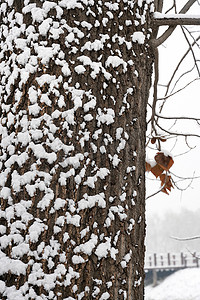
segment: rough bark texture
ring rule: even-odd
[[[0,198],[1,202],[0,219],[0,299],[120,299],[143,300],[145,215],[145,190],[144,181],[146,113],[146,106],[150,86],[152,59],[148,42],[150,38],[150,11],[151,1],[135,1],[121,0],[116,2],[85,0],[76,1],[64,0],[55,2],[26,0],[22,1],[2,0],[0,13],[1,43],[0,62],[1,83],[0,88],[1,98],[1,110],[0,133],[1,140],[0,167]]]

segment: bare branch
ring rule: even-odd
[[[158,114],[156,113],[155,115],[160,118],[165,119],[173,119],[171,120],[175,119],[178,120],[176,119],[181,120],[190,120],[199,121],[200,119],[200,118],[198,118],[183,116],[180,117],[178,116],[179,117],[175,116],[174,117],[168,116],[164,116],[160,114]]]
[[[191,177],[185,177],[179,176],[174,173],[170,171],[170,175],[171,174],[176,177],[182,180],[182,181],[185,180],[189,180],[193,179],[191,180],[195,179],[199,179],[200,177],[200,176],[194,176],[194,175]]]
[[[152,115],[151,120],[152,130],[155,130],[154,123],[155,114],[157,99],[157,90],[159,78],[159,55],[157,47],[155,50],[155,56],[154,69],[154,73],[155,75],[153,89],[154,87],[153,98],[152,111]]]
[[[159,102],[161,100],[165,100],[172,96],[176,94],[184,89],[197,80],[200,80],[200,78],[196,78],[194,79],[188,83],[183,87],[171,94],[163,97],[162,98],[158,98]]]
[[[182,78],[186,75],[190,73],[194,70],[195,66],[195,65],[190,69],[181,74],[174,84],[173,89],[172,87],[171,93],[174,91],[176,86],[181,79]],[[167,91],[168,91],[167,89],[166,93],[167,95]]]
[[[162,12],[163,6],[163,0],[158,0],[158,10],[156,11],[161,12]]]
[[[157,47],[163,43],[173,32],[175,29],[177,24],[173,26],[171,26],[157,39],[155,39],[155,38],[151,40],[151,43],[152,47]],[[181,10],[179,13],[181,14],[185,14],[196,1],[197,0],[189,0]]]
[[[167,14],[169,12],[174,8],[175,8],[175,0],[173,4],[166,12],[165,10],[165,14]],[[157,9],[157,11],[158,11],[158,10]]]
[[[198,32],[199,34],[199,30],[197,31],[188,30],[188,28],[184,26],[185,32],[186,30],[191,37],[192,38],[194,43],[190,45],[194,46],[195,44],[200,50],[200,45],[196,42],[199,40],[196,40],[194,36],[193,37],[192,33],[197,33]]]
[[[194,18],[194,16],[186,17],[180,17],[183,15],[177,14],[177,18],[171,17],[166,15],[167,17],[162,18],[164,17],[158,18],[160,17],[155,18],[153,23],[154,23],[155,26],[169,26],[186,25],[200,25],[200,16],[198,16]]]
[[[164,41],[172,34],[176,27],[177,26],[170,26],[160,37],[156,39],[152,39],[150,42],[152,46],[152,47],[156,48],[162,44],[163,44]]]
[[[152,197],[156,195],[161,192],[164,187],[165,187],[165,182],[160,188],[159,190],[152,194],[148,196],[147,196],[145,200],[147,200]]]
[[[174,155],[174,157],[178,157],[186,154],[190,152],[192,149],[190,149],[182,153],[180,153],[176,155]],[[197,147],[195,145],[195,147],[193,149]]]
[[[174,77],[181,64],[186,57],[190,51],[190,47],[189,47],[185,54],[183,56],[180,60],[175,69],[172,75],[170,80],[167,85],[167,90],[165,95],[167,95],[169,88]],[[193,47],[200,38],[200,36],[198,36],[198,38],[193,42],[191,46]]]
[[[170,150],[171,154],[173,150],[176,146],[178,141],[178,137],[175,137],[175,141],[174,144]]]
[[[192,147],[189,145],[188,140],[188,136],[185,136],[185,142],[188,148],[192,150],[193,149],[197,146]]]
[[[194,178],[192,178],[189,183],[185,188],[180,188],[177,184],[178,181],[175,182],[172,178],[172,181],[174,185],[178,190],[182,192],[186,190],[192,185],[193,179]],[[179,181],[181,181],[180,179]]]
[[[186,13],[196,1],[197,0],[189,0],[181,10],[180,13]]]
[[[160,189],[156,191],[156,192],[152,194],[147,197],[146,197],[145,201],[146,200],[154,196],[159,193],[165,188],[167,181],[168,175],[167,177],[168,173],[167,171],[165,174],[165,180],[163,185],[161,185]]]
[[[200,135],[196,134],[188,133],[180,133],[168,131],[168,130],[161,127],[158,123],[159,122],[156,122],[157,126],[162,130],[165,132],[166,132],[171,135],[177,136],[190,137],[196,137],[200,138]]]
[[[181,29],[188,44],[193,57],[194,61],[198,74],[199,78],[200,76],[200,71],[198,67],[195,55],[192,47],[185,32],[183,27],[181,25]]]
[[[155,0],[154,2],[155,10],[159,12],[162,12],[163,4],[163,0]]]

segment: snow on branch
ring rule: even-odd
[[[187,12],[192,6],[196,1],[197,0],[188,0],[188,1],[180,11],[179,14],[175,14],[175,16],[184,14],[184,16],[187,20],[185,21],[189,22],[189,20],[194,20],[194,22],[199,22],[198,24],[189,24],[181,23],[185,19],[177,18],[178,17],[169,19],[167,18],[160,18],[162,19],[155,18],[155,14],[157,13],[154,13],[154,21],[153,19],[154,24],[156,33],[159,26],[168,25],[169,27],[160,37],[156,39],[156,38],[151,40],[151,46],[155,48],[162,44],[173,32],[175,29],[177,25],[200,25],[200,19],[200,18],[190,18],[185,15]],[[165,24],[159,24],[160,21],[160,23],[164,22],[163,23],[165,22]],[[165,16],[170,16],[166,14]]]
[[[170,14],[165,14],[157,12],[154,13],[154,18],[157,19],[200,19],[200,15],[188,15],[184,13]]]
[[[200,15],[194,15],[178,14],[164,14],[157,12],[155,12],[154,15],[154,24],[157,26],[164,26],[185,25],[200,25]]]

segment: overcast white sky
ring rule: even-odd
[[[200,208],[200,177],[191,181],[192,180],[180,181],[178,184],[180,188],[186,188],[191,182],[191,185],[185,191],[181,191],[176,188],[172,190],[169,196],[165,195],[164,193],[160,193],[155,196],[148,199],[147,202],[147,215],[157,214],[162,215],[167,211],[171,210],[180,212],[182,208],[187,208],[193,210]],[[172,139],[162,144],[163,148],[171,152],[174,156],[174,165],[171,169],[172,172],[181,177],[195,177],[200,176],[200,138],[189,137],[188,140],[189,145],[196,148],[184,155],[176,156],[190,149],[186,145],[184,138],[180,138],[173,149],[175,143],[175,139]],[[162,114],[166,116],[187,116],[200,118],[200,80],[197,80],[186,89],[168,100]],[[188,46],[180,29],[176,29],[172,36],[161,46],[159,47],[160,57],[160,78],[159,83],[166,84],[169,80],[174,67],[188,48]],[[194,121],[187,121],[180,121],[171,129],[174,131],[200,134],[200,126]],[[148,196],[160,188],[160,183],[155,181],[153,176],[147,173],[147,178],[150,178],[154,180],[147,179],[147,196]],[[182,72],[188,70],[193,66],[194,62],[191,54],[190,54],[183,65],[180,71]],[[186,83],[195,78],[198,77],[197,71],[195,70],[188,76],[184,76],[179,86],[180,88]],[[188,13],[200,15],[200,5],[196,5]],[[163,125],[167,130],[172,122],[168,120],[163,122]],[[197,57],[200,61],[200,49],[196,48]],[[187,1],[178,0],[178,2],[182,7]],[[198,27],[188,27],[189,28],[197,31]],[[161,88],[159,96],[163,95],[163,89]],[[154,154],[148,151],[150,156]],[[174,175],[173,179],[176,181],[177,179]],[[170,5],[169,1],[166,2]]]

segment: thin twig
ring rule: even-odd
[[[146,197],[145,201],[146,200],[156,195],[161,192],[165,185],[166,184],[162,185],[160,189],[154,193],[150,195],[147,197]]]
[[[190,73],[194,70],[195,66],[195,65],[190,69],[181,74],[177,80],[175,82],[173,86],[173,88],[172,88],[170,93],[172,93],[175,89],[175,88],[181,79],[186,75]]]
[[[188,44],[194,60],[194,63],[196,67],[199,78],[200,76],[200,71],[197,64],[195,55],[192,47],[188,39],[183,27],[181,25],[181,29]]]
[[[200,80],[200,78],[196,78],[194,79],[178,90],[173,93],[168,95],[161,98],[156,99],[159,100],[157,101],[164,100],[168,99],[168,98],[173,96],[186,88],[191,84],[197,80]]]
[[[157,126],[162,130],[165,132],[170,133],[168,134],[177,136],[190,137],[196,137],[200,138],[200,135],[189,133],[190,134],[184,133],[171,132],[163,128],[157,123]]]
[[[194,180],[195,179],[199,179],[200,177],[200,176],[185,177],[179,176],[174,173],[170,171],[170,175],[171,174],[176,177],[180,179],[180,181],[190,180],[193,179]]]
[[[173,4],[166,12],[165,10],[165,14],[166,14],[172,10],[174,7],[175,9],[175,4]]]
[[[159,57],[158,50],[156,47],[155,51],[155,55],[154,70],[155,75],[154,78],[153,91],[154,89],[153,96],[152,113],[151,119],[152,131],[155,131],[154,121],[155,117],[155,113],[157,100],[157,90],[159,78]]]
[[[170,79],[170,80],[167,85],[167,89],[165,95],[166,96],[168,94],[169,88],[173,79],[181,64],[186,57],[190,51],[190,46],[178,63]],[[198,38],[192,43],[192,47],[194,46],[196,42],[200,39],[200,36],[198,36]]]
[[[165,179],[164,183],[160,188],[159,190],[152,194],[147,197],[146,197],[145,201],[146,200],[154,196],[162,191],[162,190],[165,186],[167,181],[168,174],[166,171],[165,175]]]
[[[194,45],[195,44],[199,49],[200,47],[200,46],[197,42],[195,38],[192,34],[192,33],[196,33],[195,32],[188,30],[188,28],[184,26],[185,31],[186,30],[193,40],[193,44],[194,42],[193,47]],[[195,31],[198,32],[199,34],[199,31]]]
[[[194,149],[190,149],[182,153],[180,153],[176,155],[174,155],[174,157],[178,157],[184,155],[188,153],[192,150]],[[193,147],[196,148],[196,147],[197,146]],[[172,152],[172,151],[171,150],[171,152]]]

